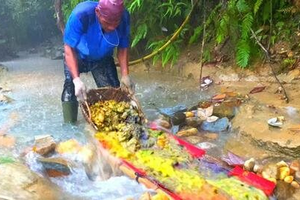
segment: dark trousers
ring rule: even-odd
[[[115,87],[119,87],[120,83],[118,77],[115,63],[113,57],[109,56],[111,57],[106,57],[102,59],[99,61],[92,61],[94,62],[78,59],[78,63],[79,73],[86,73],[90,71],[92,74],[94,79],[97,86],[98,87],[104,87],[108,86]],[[75,94],[75,90],[72,77],[70,72],[67,66],[65,60],[64,63],[64,68],[65,80],[61,97],[61,102],[66,102],[77,101]]]

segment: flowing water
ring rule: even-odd
[[[40,56],[36,54],[21,54],[19,58],[14,60],[1,63],[9,69],[5,76],[0,77],[1,86],[11,89],[11,92],[5,94],[15,100],[11,103],[0,106],[0,127],[8,126],[6,132],[16,138],[16,149],[13,151],[14,155],[18,155],[27,147],[33,144],[34,136],[38,135],[51,134],[57,142],[74,138],[83,144],[87,143],[86,130],[86,123],[79,111],[78,123],[75,125],[63,124],[60,97],[64,80],[63,71],[62,60],[51,60]],[[144,111],[149,119],[154,119],[158,116],[157,108],[174,106],[183,103],[188,107],[197,104],[197,102],[205,97],[194,84],[177,77],[173,77],[169,75],[158,72],[149,73],[142,70],[137,70],[137,72],[133,72],[132,76],[136,83],[136,91],[137,97],[141,102]],[[106,181],[90,181],[87,177],[83,169],[76,169],[77,171],[67,178],[56,179],[51,180],[66,191],[84,199],[125,199],[129,197],[136,197],[143,193],[146,189],[142,186],[131,180],[126,177],[113,177]],[[81,76],[88,88],[95,88],[96,86],[90,73]],[[38,172],[39,167],[37,163],[29,159],[29,164],[34,167],[31,168]]]

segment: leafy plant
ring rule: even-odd
[[[184,20],[188,13],[191,8],[191,3],[187,0],[180,1],[174,0],[160,1],[159,4],[149,1],[141,0],[132,0],[127,2],[127,7],[131,15],[133,23],[131,23],[132,44],[131,47],[134,48],[139,48],[142,44],[144,49],[148,49],[148,51],[155,51],[165,44],[171,36],[176,30],[179,26]],[[185,34],[188,29],[184,29],[176,41],[172,43],[161,52],[153,58],[153,64],[160,59],[163,67],[170,62],[172,66],[179,57],[180,48],[184,40]],[[173,23],[177,21],[180,23]]]
[[[0,157],[0,164],[13,163],[15,162],[15,159],[14,158],[5,156],[6,157]]]
[[[289,41],[294,39],[292,30],[296,30],[299,25],[299,21],[297,15],[300,10],[300,4],[298,1],[282,0],[223,0],[207,1],[207,6],[203,6],[204,0],[200,0],[193,15],[193,19],[190,23],[186,25],[182,32],[175,41],[153,58],[153,64],[160,59],[163,66],[169,64],[173,65],[179,57],[181,51],[186,43],[199,45],[199,39],[202,37],[204,26],[206,34],[204,39],[208,42],[215,42],[215,45],[221,45],[226,41],[228,41],[237,64],[244,68],[248,66],[254,58],[259,57],[259,53],[262,54],[261,48],[258,44],[258,42],[268,48],[281,40]],[[131,48],[136,48],[140,57],[146,53],[155,51],[159,49],[168,41],[190,11],[194,2],[189,0],[160,0],[155,2],[143,0],[129,0],[125,2],[127,8],[131,14],[131,35],[132,39]],[[73,0],[69,1],[64,1],[63,10],[66,20],[74,7],[83,0]],[[204,56],[206,61],[210,59],[210,50],[205,48]],[[204,10],[207,14],[207,18],[204,24],[202,21]],[[290,20],[291,17],[297,20]],[[139,53],[141,49],[144,53]]]

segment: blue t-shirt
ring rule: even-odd
[[[90,61],[94,61],[99,60],[104,57],[113,55],[113,51],[115,47],[124,48],[128,48],[130,39],[130,18],[129,14],[127,10],[124,11],[122,18],[119,25],[115,30],[108,33],[103,32],[101,25],[96,15],[95,10],[98,2],[88,1],[84,1],[86,2],[79,3],[72,12],[67,22],[64,34],[64,43],[70,46],[76,50],[79,55],[81,59],[86,59]]]

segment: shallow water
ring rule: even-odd
[[[33,144],[35,135],[51,134],[57,141],[62,141],[74,138],[83,144],[87,142],[86,131],[85,129],[87,125],[80,112],[78,122],[76,126],[63,124],[60,97],[64,78],[63,71],[62,60],[52,60],[35,55],[29,55],[25,54],[14,60],[2,63],[4,66],[8,67],[8,72],[0,81],[3,86],[13,91],[5,94],[15,100],[10,104],[0,106],[0,127],[6,126],[10,124],[7,129],[7,133],[14,136],[17,140],[17,147],[15,154],[19,154],[27,147]],[[132,76],[136,83],[136,94],[139,99],[148,119],[155,119],[158,114],[157,108],[165,107],[169,107],[184,103],[188,107],[196,104],[199,100],[205,98],[204,94],[194,84],[177,77],[173,77],[159,72],[151,73],[141,71],[132,73]],[[51,179],[66,191],[84,199],[125,199],[129,197],[136,197],[146,190],[134,181],[124,177],[115,177],[103,182],[98,181],[94,182],[89,181],[82,168],[77,171],[67,178],[57,179]],[[84,74],[81,76],[88,88],[95,88],[96,86],[92,78],[91,74]],[[35,172],[39,167],[34,162]]]

